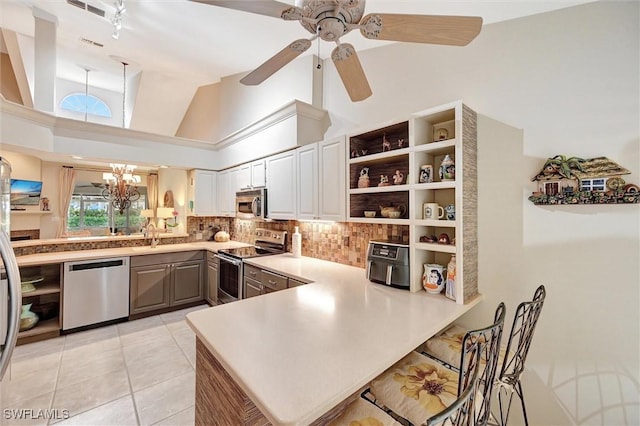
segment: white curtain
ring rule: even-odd
[[[57,238],[65,237],[67,234],[67,220],[69,207],[75,186],[76,176],[75,170],[70,167],[63,166],[60,171],[59,188],[59,218],[57,233]]]
[[[156,224],[156,218],[158,203],[158,174],[150,174],[147,178],[147,193],[148,205],[147,207],[153,211],[154,217],[152,223]]]

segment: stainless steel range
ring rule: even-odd
[[[275,231],[261,228],[257,228],[254,235],[255,239],[254,246],[231,249],[223,249],[219,250],[216,256],[219,260],[218,275],[218,299],[220,303],[226,303],[242,299],[244,297],[243,292],[243,259],[284,253],[286,250],[287,231]]]

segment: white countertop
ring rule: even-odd
[[[297,258],[286,254],[250,259],[248,263],[278,271],[295,278],[314,283],[190,313],[187,317],[188,322],[205,345],[262,412],[272,423],[282,425],[307,425],[358,390],[394,363],[477,304],[481,296],[466,305],[458,305],[442,296],[429,295],[425,292],[412,293],[368,282],[363,269],[305,257]]]
[[[221,249],[243,247],[251,246],[249,244],[233,241],[221,243],[219,242],[202,241],[198,242],[175,244],[161,244],[153,248],[150,246],[128,247],[86,250],[69,251],[45,253],[34,254],[21,256],[16,257],[19,266],[32,266],[46,264],[114,257],[131,256],[166,253],[195,250],[206,250],[216,252]]]

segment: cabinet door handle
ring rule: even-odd
[[[250,276],[251,275],[255,275],[254,276],[258,274],[254,271],[249,271]]]
[[[272,280],[268,280],[269,283],[273,285],[276,285],[277,283],[277,282]]]

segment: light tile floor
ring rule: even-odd
[[[63,336],[57,338],[17,347],[12,358],[11,370],[5,378],[3,403],[8,409],[58,410],[58,419],[7,420],[6,411],[3,425],[23,424],[98,425],[194,425],[195,365],[195,337],[184,318],[188,312],[208,307],[203,305],[196,307]],[[68,410],[69,418],[61,419],[63,410]]]

